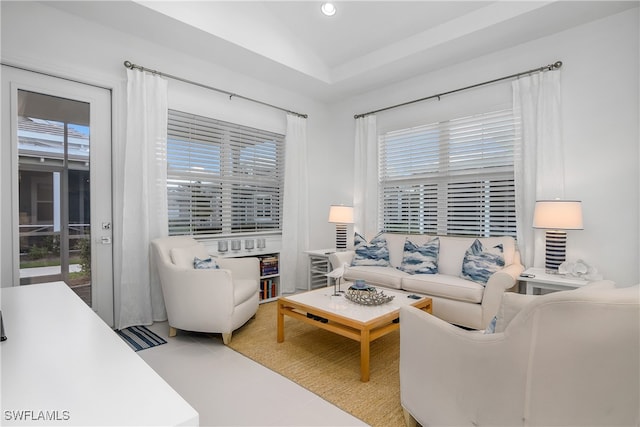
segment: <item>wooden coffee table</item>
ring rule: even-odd
[[[396,296],[391,302],[377,306],[365,306],[350,301],[342,296],[333,296],[333,287],[324,287],[319,289],[284,297],[278,298],[277,331],[277,342],[282,343],[284,339],[284,315],[288,316],[354,340],[360,342],[360,374],[362,383],[369,381],[370,373],[370,343],[375,340],[399,328],[399,307],[410,305],[430,313],[432,312],[432,298],[424,297],[417,299],[408,298],[409,293],[394,290],[382,289],[385,294]],[[345,283],[347,288],[351,284]]]

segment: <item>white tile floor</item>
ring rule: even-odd
[[[176,337],[168,339],[168,323],[158,322],[148,328],[167,340],[167,344],[144,350],[137,353],[200,414],[200,426],[366,426],[367,424],[345,412],[291,381],[224,346],[221,339],[207,336],[179,331]]]

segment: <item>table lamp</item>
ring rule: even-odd
[[[581,201],[565,200],[556,199],[554,200],[544,200],[536,201],[533,222],[533,228],[546,229],[545,238],[545,269],[547,273],[557,273],[560,265],[565,261],[566,255],[566,247],[567,235],[565,230],[578,230],[583,229],[583,222],[581,205]]]
[[[336,251],[342,251],[346,250],[347,236],[347,224],[350,224],[354,222],[353,211],[353,207],[338,205],[331,205],[330,209],[328,222],[336,224]]]

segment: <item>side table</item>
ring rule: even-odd
[[[568,277],[564,275],[546,273],[544,268],[527,268],[517,279],[526,283],[526,294],[534,294],[537,288],[538,292],[543,289],[547,290],[558,291],[574,289],[581,287],[589,283],[589,281],[583,279],[572,277]]]
[[[326,274],[332,271],[329,259],[329,255],[337,250],[335,249],[318,249],[314,250],[305,251],[309,259],[309,279],[307,285],[307,290],[310,290],[331,285],[331,280]]]

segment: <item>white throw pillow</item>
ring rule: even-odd
[[[516,315],[528,304],[540,297],[536,295],[528,295],[511,292],[505,292],[502,297],[500,307],[496,317],[495,332],[503,332]]]

